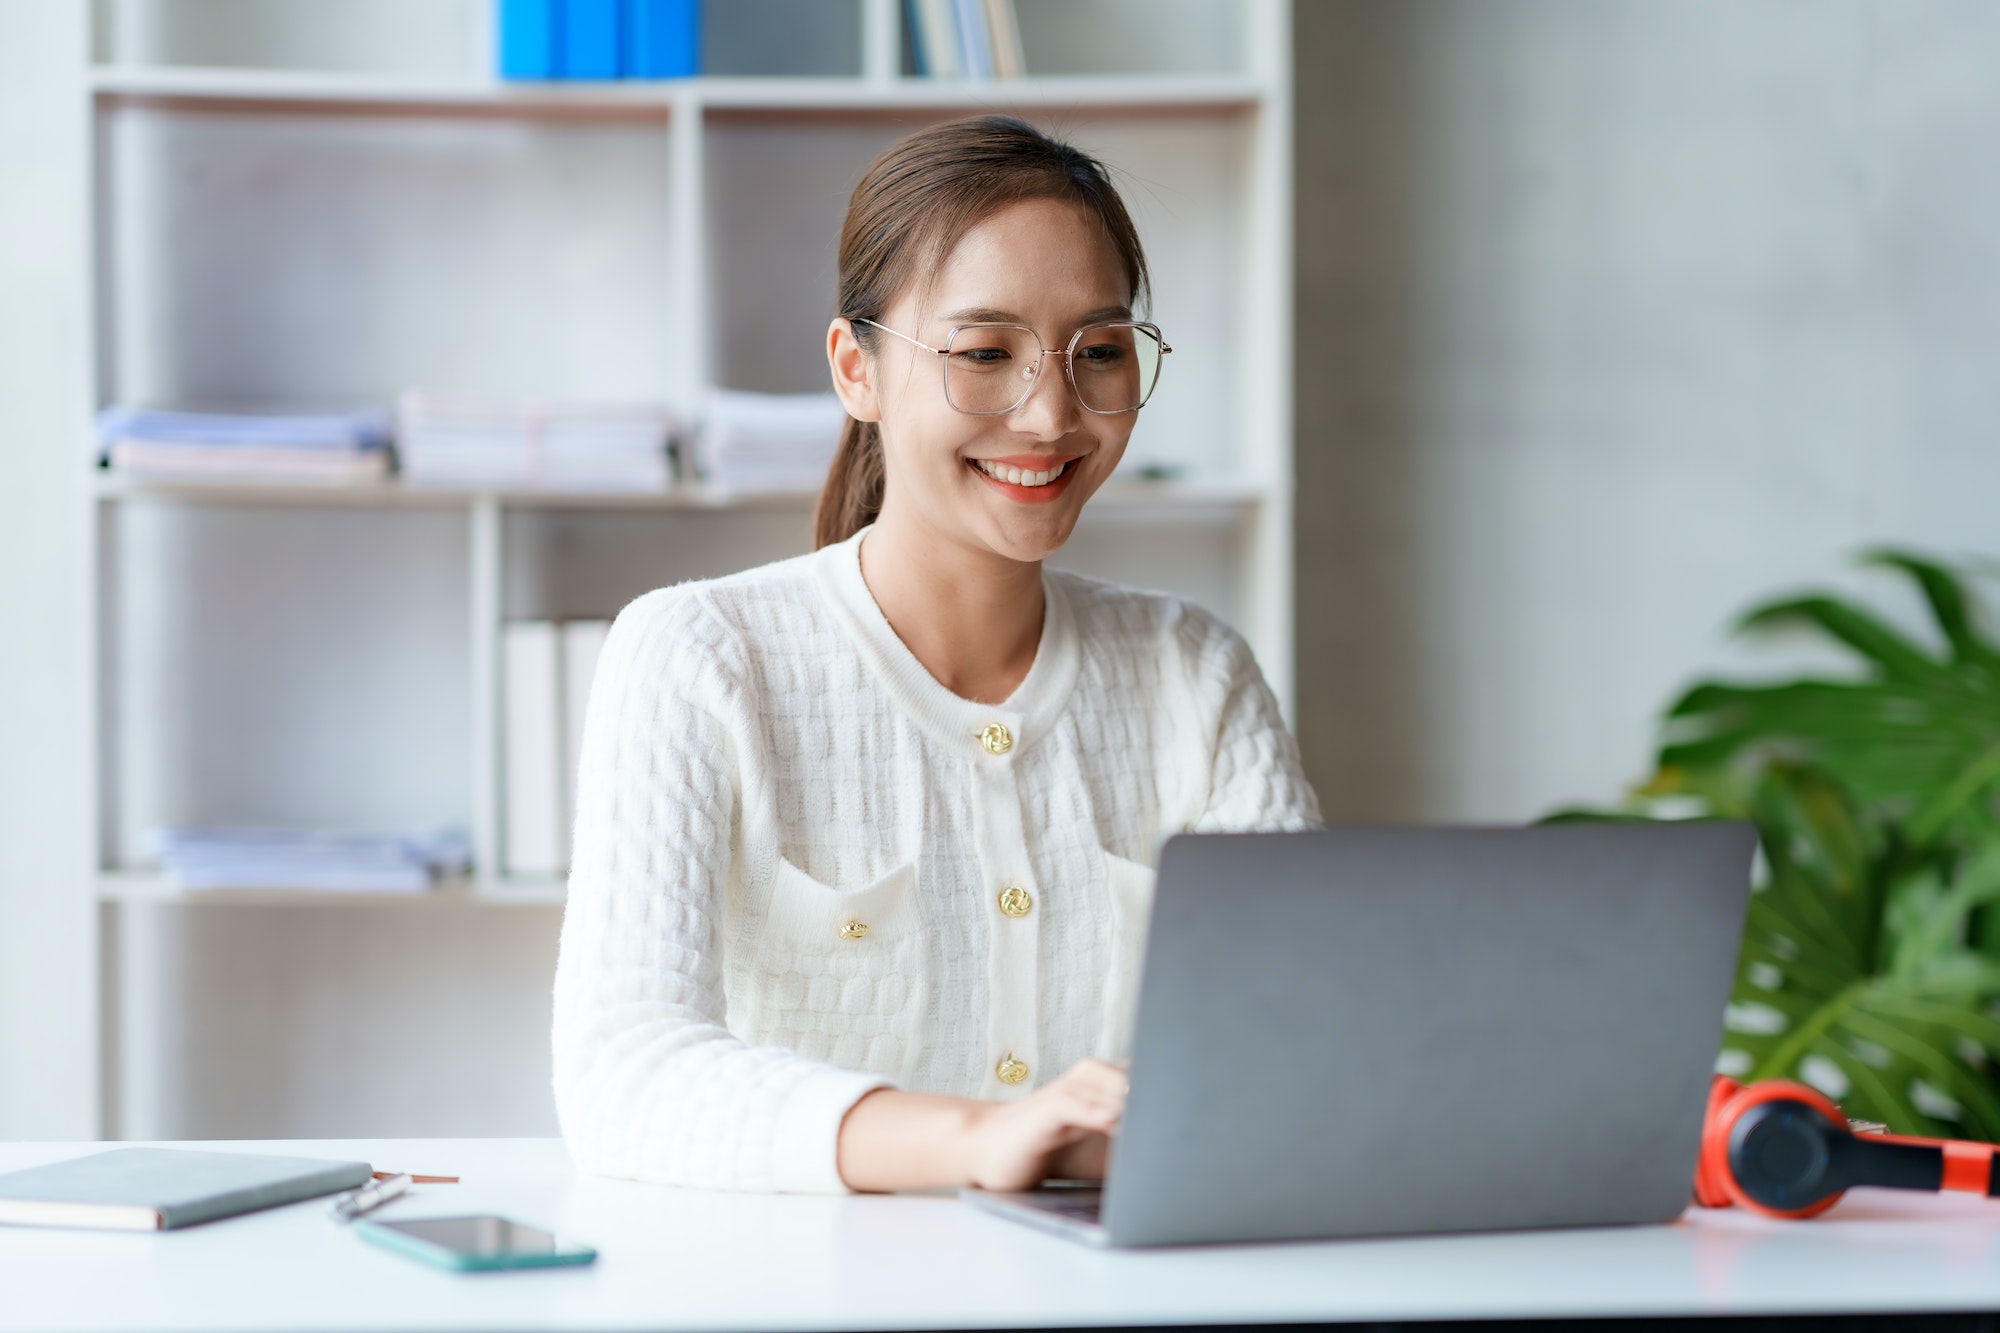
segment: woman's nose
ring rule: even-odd
[[[1079,407],[1063,372],[1059,355],[1044,353],[1038,365],[1038,373],[1026,399],[1011,416],[1009,424],[1015,431],[1028,434],[1039,440],[1054,441],[1071,433],[1076,427]]]

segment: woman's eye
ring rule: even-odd
[[[1097,344],[1078,349],[1076,356],[1079,361],[1095,367],[1106,368],[1114,366],[1123,358],[1125,349],[1114,344]]]
[[[1005,348],[971,348],[953,352],[953,361],[974,368],[986,368],[1002,365],[1012,358]]]

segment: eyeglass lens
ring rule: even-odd
[[[1034,384],[1042,350],[1038,334],[1022,325],[959,325],[949,338],[943,359],[946,399],[959,412],[994,415],[1009,413],[1025,401]],[[1161,336],[1150,327],[1122,322],[1109,322],[1085,327],[1073,340],[1069,375],[1079,400],[1087,410],[1105,415],[1135,411],[1145,403],[1158,380],[1162,358]]]

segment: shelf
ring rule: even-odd
[[[417,78],[285,70],[153,66],[99,66],[91,72],[90,88],[100,100],[117,103],[182,105],[191,109],[262,110],[274,107],[367,113],[427,111],[529,117],[664,118],[678,110],[745,112],[847,111],[855,113],[996,108],[1237,111],[1257,106],[1266,94],[1258,81],[1237,77],[1201,76],[1054,77],[996,81],[868,80],[856,78],[694,78],[674,81],[540,82]]]
[[[90,88],[100,101],[172,104],[249,111],[280,107],[359,112],[390,112],[436,110],[522,116],[606,115],[662,118],[687,100],[687,82],[517,83],[287,70],[158,66],[98,66],[91,71]]]
[[[823,111],[968,110],[1041,107],[1066,109],[1235,111],[1255,107],[1263,97],[1262,87],[1250,79],[1210,76],[1071,76],[987,81],[946,81],[910,78],[876,82],[853,79],[720,79],[691,81],[694,97],[701,106],[720,111]]]
[[[82,739],[94,760],[78,889],[109,930],[48,955],[49,975],[97,977],[100,1048],[75,1062],[103,1079],[104,1125],[114,1133],[292,1123],[303,1113],[286,1091],[321,1076],[327,1049],[381,1067],[382,1079],[347,1077],[312,1113],[361,1121],[411,1113],[379,1087],[418,1088],[435,1122],[513,1127],[546,1119],[546,1078],[505,1054],[546,1038],[547,966],[566,878],[506,876],[503,626],[511,619],[602,619],[653,587],[747,570],[809,549],[815,492],[736,494],[697,484],[648,493],[409,485],[399,477],[361,486],[143,479],[98,468],[87,424],[105,403],[380,403],[412,383],[565,401],[634,396],[694,404],[713,385],[786,393],[825,388],[823,308],[853,182],[885,146],[921,124],[992,110],[1047,124],[1120,172],[1188,373],[1053,563],[1087,576],[1175,593],[1237,625],[1287,699],[1292,652],[1292,359],[1255,354],[1291,339],[1291,0],[1024,0],[1020,7],[1035,78],[980,82],[900,78],[904,0],[717,0],[738,31],[711,68],[825,73],[610,82],[503,82],[491,77],[492,0],[98,0],[91,45],[57,52],[87,123],[74,175],[95,184],[63,263],[88,340],[63,340],[43,359],[75,385],[77,438],[56,438],[92,561]],[[456,822],[471,836],[475,871],[419,893],[182,889],[158,868],[150,831],[209,811],[303,826]],[[1140,480],[1146,462],[1177,466],[1176,481]],[[211,1070],[213,1080],[158,1079],[177,1067]],[[394,1050],[345,1037],[395,1031]]]
[[[370,892],[290,889],[275,885],[268,888],[220,890],[185,890],[174,885],[163,874],[135,871],[101,872],[97,884],[97,900],[101,903],[128,905],[355,907],[464,905],[485,906],[560,906],[566,899],[565,883],[559,879],[493,879],[448,881],[426,892]]]
[[[733,493],[701,484],[654,492],[594,492],[551,490],[479,490],[420,487],[391,482],[345,485],[152,481],[100,471],[92,474],[96,495],[106,502],[149,500],[197,504],[264,506],[381,508],[464,508],[483,501],[518,509],[809,511],[818,492]],[[1223,517],[1276,499],[1274,488],[1251,481],[1207,479],[1162,481],[1118,480],[1090,500],[1092,512],[1116,512],[1121,516],[1171,518]]]

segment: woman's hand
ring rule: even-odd
[[[1125,1101],[1127,1077],[1123,1066],[1087,1058],[1019,1101],[999,1103],[881,1089],[864,1095],[848,1112],[837,1135],[837,1171],[853,1190],[885,1191],[974,1185],[993,1190],[1025,1190],[1049,1178],[1101,1179]]]
[[[1110,1142],[1122,1116],[1128,1084],[1126,1072],[1120,1065],[1087,1058],[1018,1102],[980,1104],[968,1125],[967,1177],[970,1184],[994,1191],[1030,1190],[1052,1176],[1101,1180]]]

